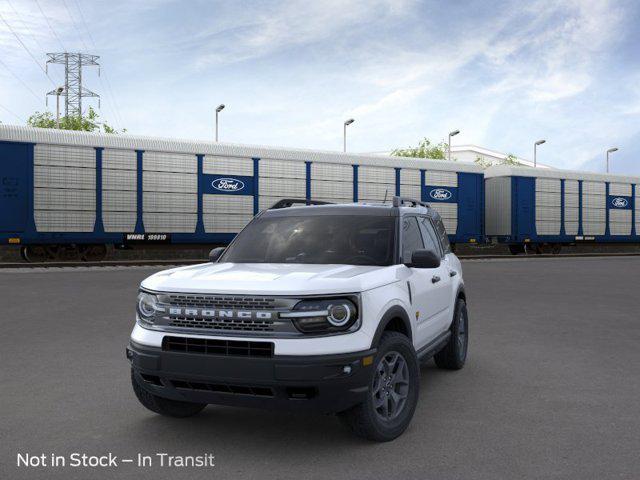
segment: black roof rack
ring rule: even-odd
[[[300,199],[289,198],[285,199],[280,200],[270,207],[270,209],[278,209],[287,208],[291,207],[295,205],[326,205],[331,204],[331,202],[309,199]]]
[[[392,202],[393,207],[409,206],[412,207],[422,206],[426,208],[430,208],[430,205],[428,203],[424,202],[408,197],[394,196]]]

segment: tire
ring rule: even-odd
[[[407,428],[413,416],[418,401],[420,374],[418,359],[412,344],[406,336],[396,332],[385,332],[382,336],[374,362],[374,369],[367,393],[367,400],[361,404],[339,414],[340,420],[357,436],[370,440],[380,442],[390,441],[401,435]],[[395,373],[392,378],[396,379],[398,384],[391,380],[387,383],[382,380],[389,377],[380,372],[388,372],[389,362]]]
[[[522,245],[518,244],[509,244],[509,250],[512,255],[517,255],[521,253],[525,253],[524,248]]]
[[[44,262],[50,260],[48,253],[49,246],[45,245],[26,245],[21,252],[22,257],[26,262],[31,263],[35,263]]]
[[[450,329],[451,333],[449,340],[443,349],[438,352],[434,357],[435,363],[440,369],[457,370],[462,369],[466,361],[468,346],[468,315],[466,306],[466,302],[462,299],[458,299],[456,306],[455,315]]]
[[[202,411],[206,406],[206,404],[179,401],[163,398],[150,393],[141,386],[132,368],[131,373],[131,379],[134,392],[136,396],[142,405],[153,412],[161,415],[181,418],[193,416]]]
[[[79,252],[81,261],[90,262],[95,262],[102,261],[106,258],[107,250],[106,245],[102,244],[97,244],[93,245],[84,245],[79,248]]]
[[[538,253],[548,255],[553,253],[553,244],[545,243],[540,245],[540,252]]]

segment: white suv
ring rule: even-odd
[[[127,348],[134,390],[142,405],[159,414],[181,417],[192,416],[209,404],[297,409],[336,413],[357,435],[383,442],[397,437],[408,427],[418,400],[420,375],[419,362],[434,357],[439,368],[461,369],[467,354],[468,320],[460,261],[452,252],[439,214],[424,203],[394,196],[392,204],[331,205],[302,200],[309,205],[295,206],[296,200],[282,201],[255,217],[226,249],[218,248],[211,251],[210,263],[173,269],[154,274],[142,282],[138,298],[136,323]]]

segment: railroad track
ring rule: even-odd
[[[173,259],[171,260],[119,260],[92,262],[70,261],[40,262],[27,263],[25,262],[10,262],[0,263],[0,269],[29,268],[52,268],[75,267],[125,267],[148,266],[180,266],[203,263],[207,260],[201,259]]]
[[[160,267],[167,266],[178,266],[191,265],[201,263],[205,263],[206,259],[173,259],[169,260],[117,260],[94,262],[64,261],[50,262],[27,263],[23,262],[8,262],[0,263],[0,270],[4,269],[27,268],[25,269],[44,268],[85,267],[128,267],[145,266],[143,267],[156,266]],[[600,253],[580,253],[558,254],[516,255],[501,254],[485,255],[459,255],[459,259],[465,261],[501,259],[522,260],[530,260],[550,258],[612,257],[640,256],[640,252],[604,252]]]

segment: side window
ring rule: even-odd
[[[424,248],[422,237],[418,225],[416,217],[405,217],[402,221],[402,258],[403,262],[410,262],[412,253],[413,251]]]
[[[438,238],[429,219],[425,217],[421,217],[419,222],[422,233],[424,238],[425,248],[433,251],[443,257],[443,251],[438,240]]]
[[[443,223],[440,215],[436,211],[433,217],[433,222],[435,226],[436,232],[443,248],[445,254],[451,253],[451,248],[449,240]]]

